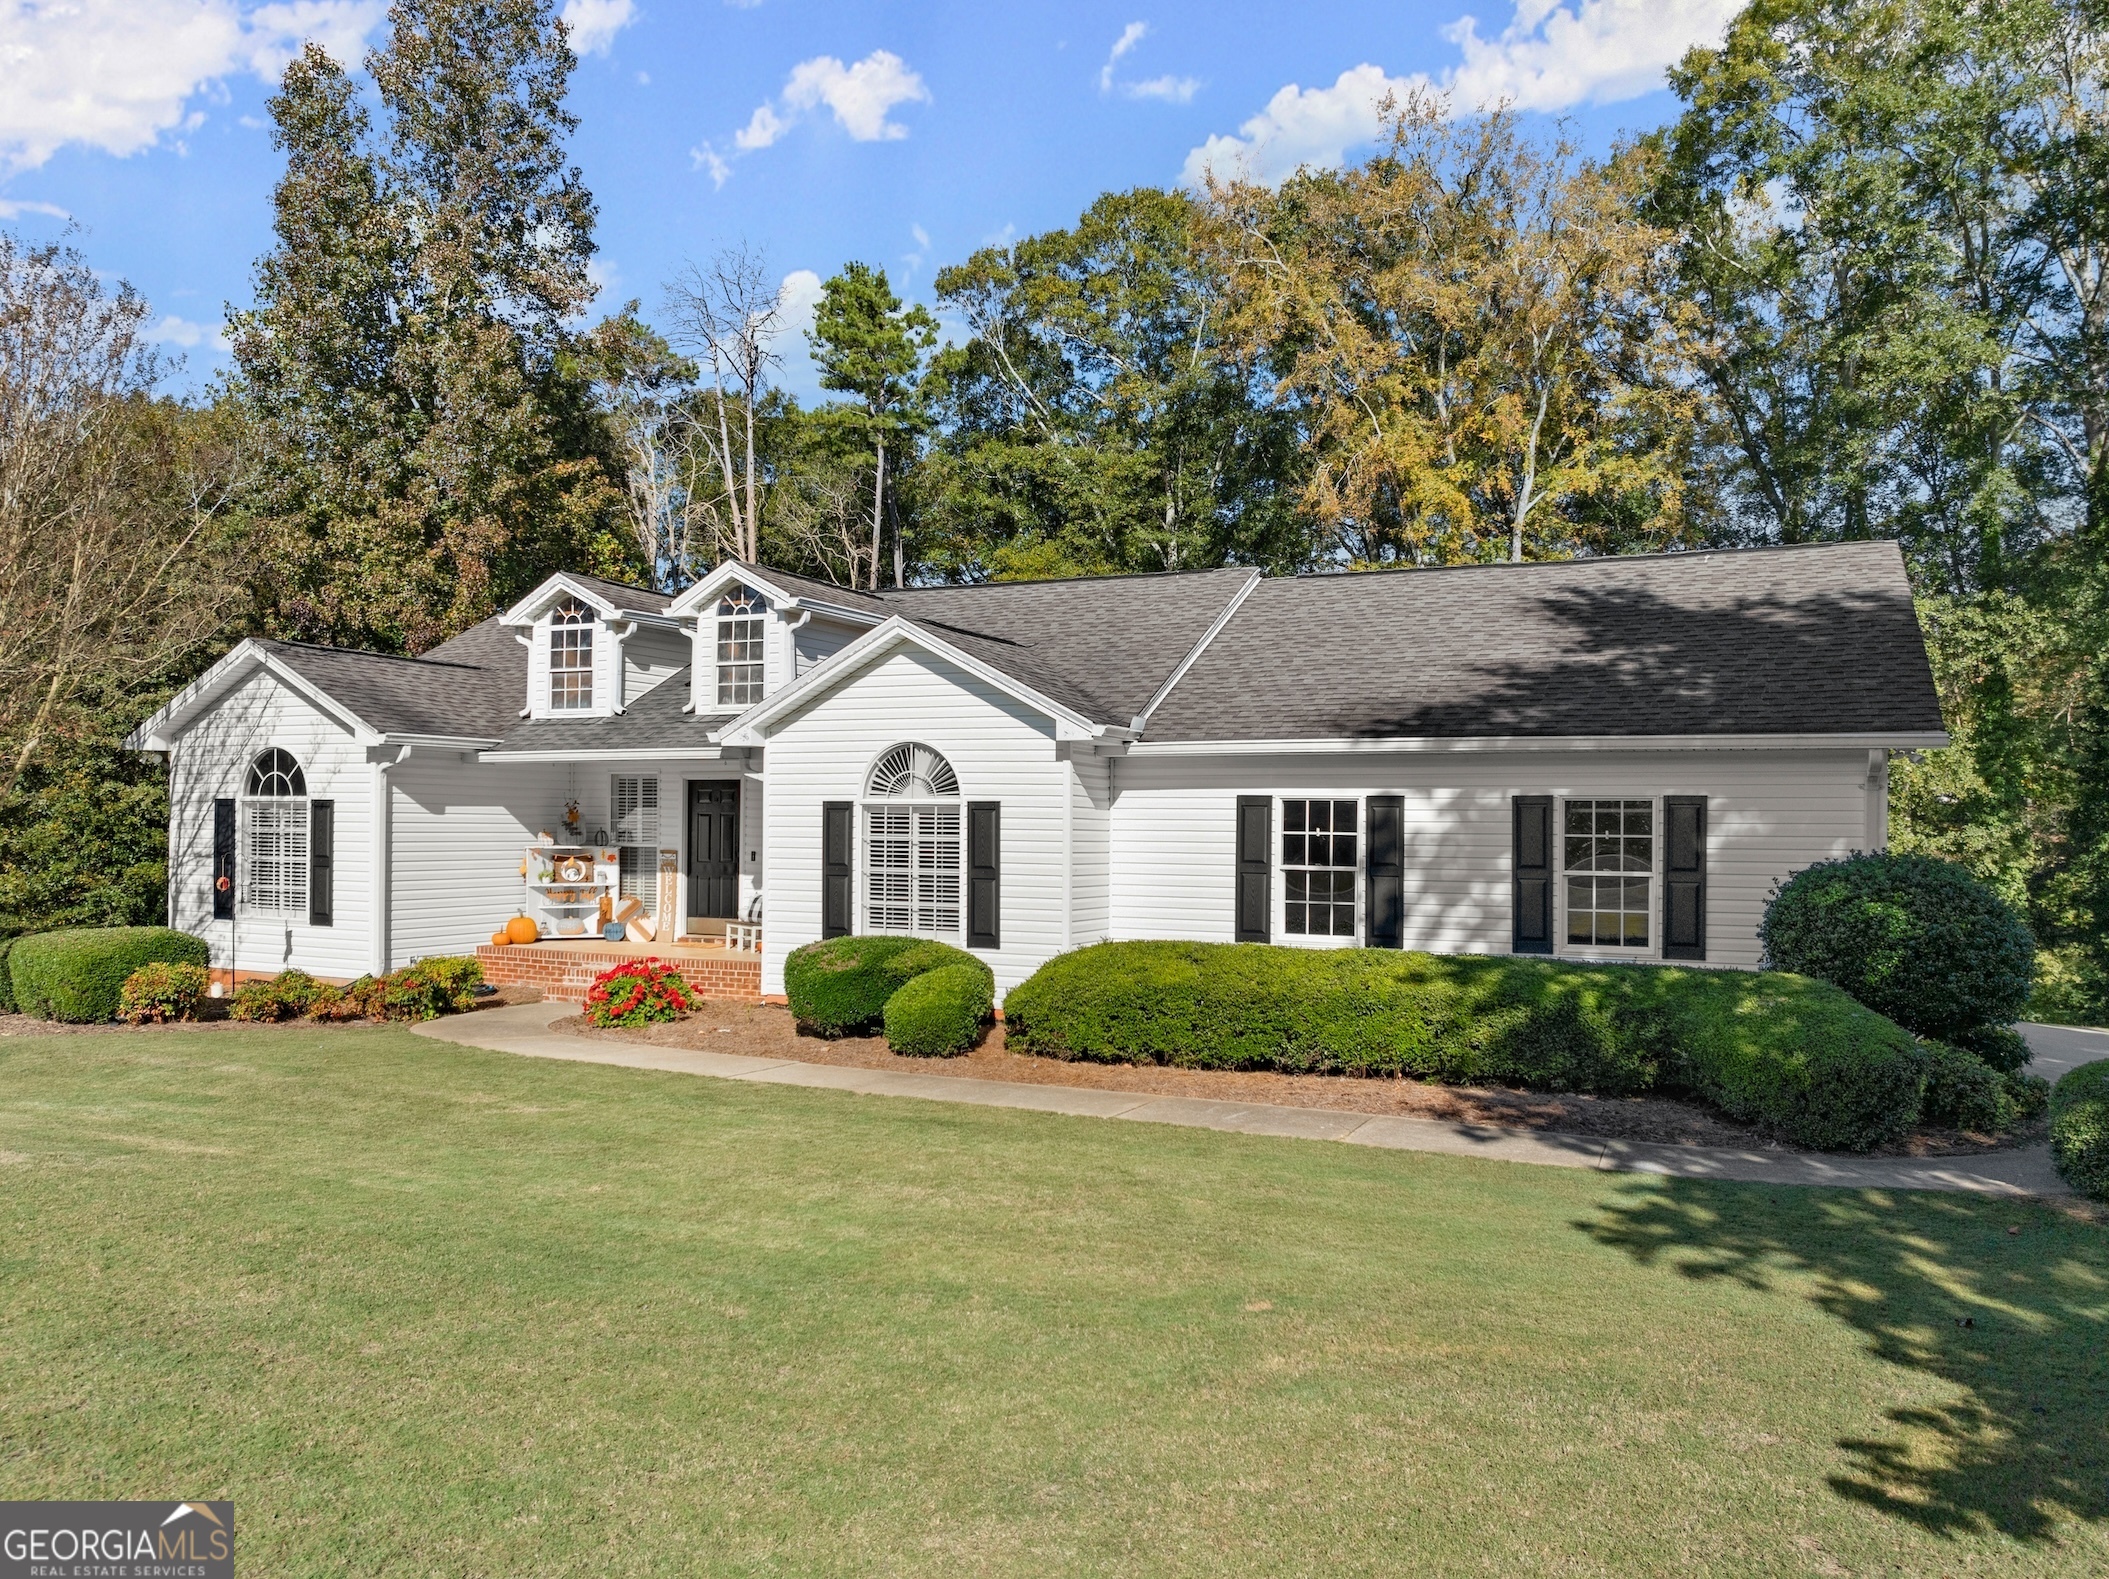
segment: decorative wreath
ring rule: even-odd
[[[576,856],[563,858],[558,864],[558,876],[561,881],[574,883],[587,880],[591,874],[589,864],[582,859]]]

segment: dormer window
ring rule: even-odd
[[[763,700],[763,651],[764,605],[760,597],[745,586],[734,585],[724,595],[717,606],[716,702],[720,706],[745,707]]]
[[[549,640],[550,706],[553,711],[574,711],[590,709],[593,704],[593,640],[595,615],[575,600],[560,606],[552,616]]]

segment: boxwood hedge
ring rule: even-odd
[[[2052,1159],[2058,1172],[2078,1192],[2099,1200],[2109,1200],[2109,1059],[2082,1065],[2066,1073],[2052,1089],[2049,1106]]]
[[[16,1004],[22,1013],[74,1023],[106,1022],[116,1018],[124,982],[139,966],[155,962],[204,966],[210,962],[206,943],[197,937],[162,926],[69,929],[21,937],[7,953],[6,962]]]
[[[886,1041],[895,1053],[912,1056],[950,1057],[972,1049],[992,1015],[993,1003],[993,973],[977,959],[924,972],[901,985],[884,1004],[883,1019]]]
[[[800,947],[786,957],[785,991],[793,1014],[803,1027],[830,1037],[866,1032],[881,1026],[887,1001],[910,979],[946,966],[966,964],[986,973],[986,966],[961,949],[929,939],[884,935],[844,936]]]
[[[1008,1045],[1014,1050],[1065,1058],[1166,1063],[1185,1067],[1388,1075],[1612,1095],[1659,1091],[1688,1093],[1753,1126],[1819,1149],[1866,1149],[1900,1137],[1916,1122],[1929,1054],[1909,1033],[1826,983],[1784,973],[1582,964],[1516,958],[1172,942],[1101,943],[1055,958],[1005,996]]]

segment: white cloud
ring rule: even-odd
[[[72,216],[69,211],[48,202],[33,200],[13,200],[0,198],[0,220],[14,220],[26,214],[36,214],[62,220],[70,220]]]
[[[223,325],[198,323],[175,315],[167,315],[145,332],[146,338],[152,342],[192,349],[203,346],[213,351],[223,353],[229,350]]]
[[[1165,75],[1122,85],[1122,92],[1127,98],[1143,100],[1152,99],[1181,104],[1190,103],[1201,84],[1196,78]]]
[[[1441,30],[1464,58],[1435,77],[1420,73],[1395,78],[1367,62],[1344,71],[1329,88],[1286,85],[1233,135],[1217,134],[1189,153],[1181,179],[1198,188],[1209,170],[1275,183],[1303,165],[1338,166],[1349,148],[1372,141],[1379,132],[1378,105],[1388,93],[1402,97],[1417,89],[1445,92],[1461,110],[1471,111],[1506,102],[1528,111],[1555,111],[1586,103],[1611,103],[1659,88],[1666,69],[1692,47],[1718,42],[1743,0],[1573,0],[1517,0],[1511,20],[1496,38],[1480,38],[1476,18],[1465,16]]]
[[[930,101],[930,95],[920,76],[890,51],[878,50],[848,67],[838,57],[818,56],[794,66],[778,99],[756,106],[746,125],[735,132],[733,141],[739,153],[759,151],[775,144],[809,114],[824,107],[854,141],[895,141],[907,137],[907,127],[887,119],[891,110],[904,103]],[[690,155],[700,169],[707,165],[720,188],[730,167],[705,144]]]
[[[906,127],[887,120],[888,113],[899,104],[929,101],[930,96],[921,78],[892,52],[879,49],[850,67],[828,55],[800,63],[791,73],[782,98],[794,110],[809,111],[825,105],[854,141],[900,140],[908,135]]]
[[[569,31],[572,50],[579,56],[608,53],[618,33],[637,18],[633,0],[566,0],[560,16]]]
[[[188,107],[192,97],[239,71],[274,79],[304,39],[313,38],[341,59],[353,59],[385,13],[385,0],[300,0],[257,6],[234,0],[67,0],[66,4],[0,0],[0,161],[18,170],[42,165],[61,147],[78,142],[121,157],[152,147],[167,133],[193,129],[203,118]]]
[[[1115,42],[1099,74],[1099,91],[1103,94],[1109,93],[1113,87],[1115,65],[1147,35],[1148,27],[1146,23],[1138,21],[1129,23]]]
[[[730,164],[717,153],[711,143],[706,141],[691,149],[690,154],[693,169],[707,170],[713,181],[714,189],[722,189],[731,172]]]
[[[822,293],[822,279],[813,269],[796,269],[785,275],[779,287],[780,310],[777,330],[771,345],[782,360],[780,378],[787,391],[806,399],[817,398],[821,393],[818,382],[819,373],[810,356],[809,336]]]

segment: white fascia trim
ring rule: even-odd
[[[866,609],[794,593],[768,579],[767,573],[728,560],[680,594],[668,610],[669,617],[689,624],[711,616],[707,606],[728,582],[737,581],[763,592],[779,610],[802,609],[867,627],[877,626],[885,617]]]
[[[900,645],[911,645],[961,667],[1017,701],[1047,715],[1076,732],[1065,738],[1127,738],[1128,729],[1095,723],[912,624],[902,616],[894,615],[738,718],[718,736],[722,743],[747,746],[766,745],[765,728],[785,713],[802,704],[809,694],[826,688]]]
[[[380,738],[382,744],[425,750],[478,751],[497,745],[497,737],[457,737],[391,732]]]
[[[567,593],[591,607],[605,620],[626,619],[669,630],[679,629],[671,609],[661,612],[625,608],[571,578],[568,574],[558,572],[499,616],[502,626],[532,626],[543,611],[559,594]]]
[[[1939,749],[1951,743],[1946,732],[1882,734],[1704,735],[1647,736],[1322,738],[1242,741],[1136,742],[1129,747],[1128,755],[1175,757],[1210,756],[1525,752],[1765,751],[1822,749],[1893,750]]]
[[[724,759],[722,748],[709,747],[668,748],[667,747],[600,750],[478,751],[477,760],[485,763],[522,762],[716,761]]]
[[[220,695],[254,671],[260,669],[350,732],[362,747],[381,743],[385,736],[252,639],[245,639],[128,735],[123,743],[128,750],[167,751],[195,716],[215,703]]]
[[[1184,657],[1132,721],[1132,730],[1139,735],[1145,730],[1149,718],[1233,617],[1262,579],[1261,571],[1254,569],[1241,587],[1234,593],[1218,616]]]

